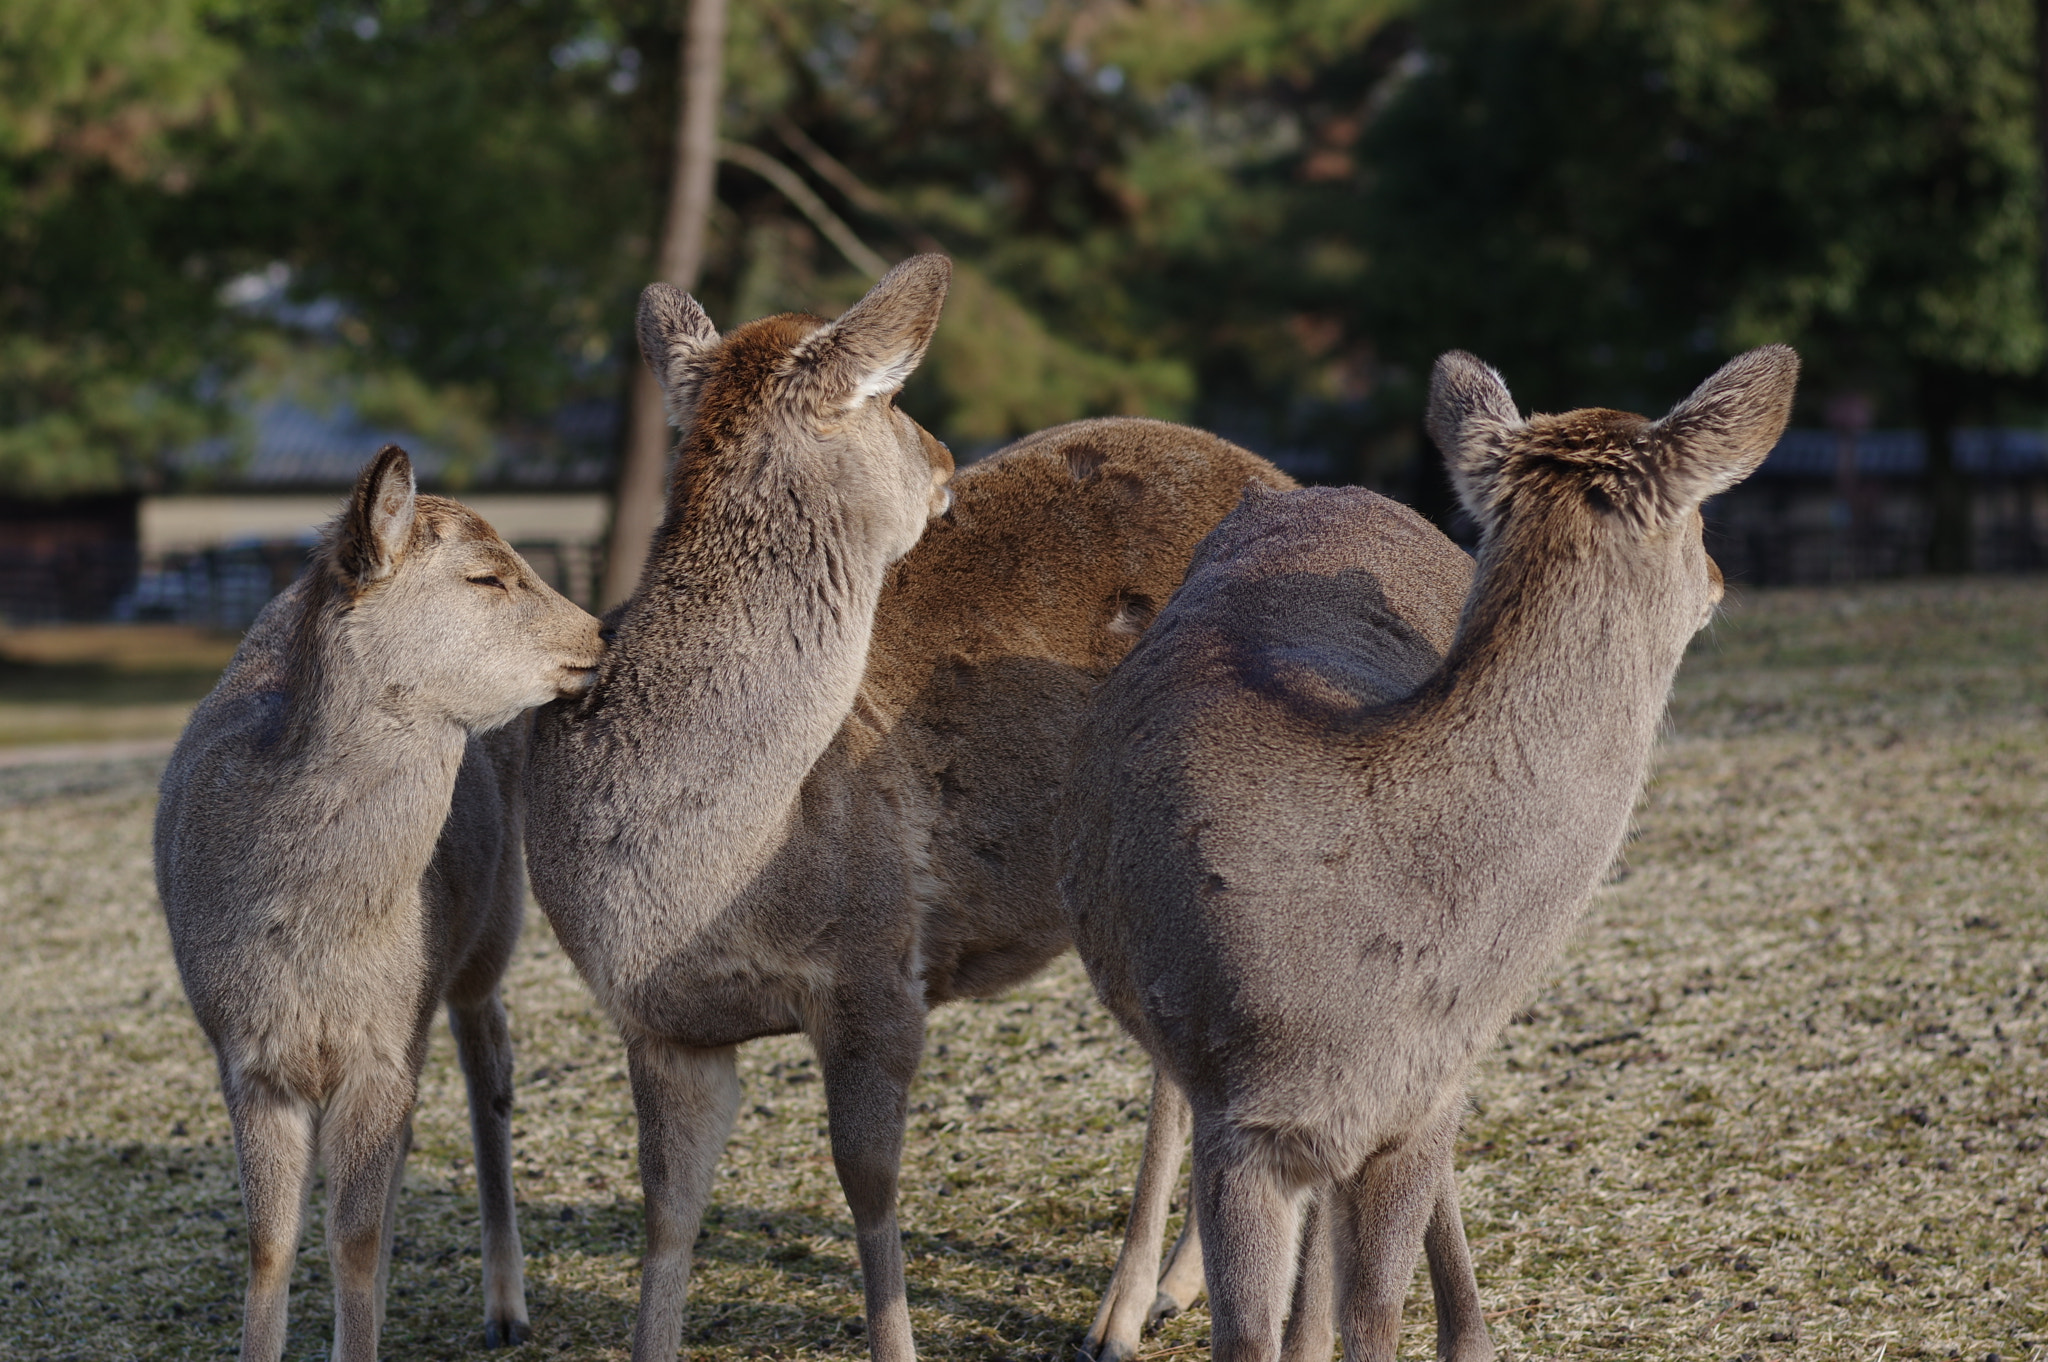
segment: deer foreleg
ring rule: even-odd
[[[710,1196],[716,1167],[737,1111],[740,1093],[733,1046],[699,1050],[644,1036],[628,1041],[628,1062],[639,1132],[639,1162],[645,1201],[646,1235],[639,1309],[634,1335],[633,1362],[674,1362],[680,1345],[694,1243]]]
[[[275,1362],[282,1354],[286,1338],[289,1286],[314,1166],[314,1113],[309,1105],[260,1083],[225,1075],[224,1092],[232,1124],[249,1237],[249,1271],[241,1352],[242,1362]]]

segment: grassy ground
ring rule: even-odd
[[[1483,1294],[1507,1355],[1683,1359],[2048,1358],[2048,1021],[2048,851],[2048,583],[2017,581],[1760,594],[1736,604],[1688,661],[1638,834],[1565,961],[1478,1073],[1459,1166]],[[149,887],[147,831],[154,767],[141,763],[0,776],[0,1089],[0,1358],[215,1357],[234,1351],[244,1244],[224,1114],[207,1056],[177,987]],[[1069,960],[1012,998],[935,1016],[908,1144],[903,1197],[915,1320],[926,1356],[993,1361],[1067,1357],[1106,1279],[1143,1122],[1144,1072]],[[633,1306],[639,1237],[631,1112],[617,1043],[537,920],[507,982],[521,1061],[518,1174],[536,1338],[522,1356],[624,1358]],[[825,1153],[819,1085],[805,1045],[792,1039],[746,1047],[747,1095],[700,1252],[685,1348],[702,1359],[864,1356],[850,1227]],[[444,1036],[429,1063],[404,1201],[387,1354],[462,1356],[480,1340],[476,1227],[460,1083]],[[316,1201],[294,1298],[291,1358],[324,1356],[331,1317]],[[1206,1333],[1199,1308],[1160,1331],[1157,1350],[1196,1352]],[[1403,1356],[1429,1355],[1429,1304],[1419,1281]]]
[[[0,747],[176,737],[194,704],[209,690],[233,651],[238,638],[229,634],[173,625],[109,626],[78,625],[0,631]]]

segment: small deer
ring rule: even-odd
[[[1624,837],[1674,675],[1690,637],[1710,619],[1723,585],[1702,544],[1701,502],[1752,472],[1785,427],[1798,369],[1793,351],[1773,345],[1734,359],[1659,421],[1602,409],[1521,419],[1499,375],[1466,354],[1446,354],[1434,372],[1428,426],[1483,537],[1472,589],[1444,661],[1400,700],[1379,699],[1425,645],[1387,602],[1401,594],[1383,565],[1325,549],[1354,537],[1355,508],[1256,492],[1199,550],[1183,589],[1091,704],[1058,825],[1068,855],[1062,885],[1077,946],[1103,999],[1192,1111],[1194,1187],[1218,1362],[1266,1362],[1281,1352],[1303,1203],[1313,1197],[1330,1217],[1339,1330],[1353,1362],[1391,1360],[1418,1250],[1441,1197],[1470,1068],[1562,948]]]
[[[882,1362],[914,1358],[895,1205],[908,1091],[921,1054],[927,1009],[951,999],[1003,992],[1068,947],[1050,828],[1069,745],[1087,699],[1181,581],[1190,551],[1251,484],[1289,485],[1270,464],[1213,436],[1152,420],[1079,421],[1026,439],[953,478],[950,454],[891,403],[932,338],[950,275],[943,256],[901,263],[839,319],[770,316],[721,337],[692,298],[664,284],[643,294],[639,337],[683,438],[664,521],[589,695],[543,709],[536,722],[527,841],[535,891],[561,942],[624,1035],[638,1125],[647,1239],[632,1355],[640,1362],[672,1362],[681,1337],[692,1247],[740,1096],[734,1047],[757,1036],[805,1032],[819,1053],[833,1156],[856,1228],[871,1353]]]
[[[302,576],[261,613],[217,686],[194,712],[163,777],[154,835],[157,881],[183,985],[215,1053],[233,1130],[249,1233],[250,1268],[241,1358],[274,1362],[285,1347],[288,1286],[317,1152],[329,1176],[327,1236],[336,1286],[336,1362],[369,1362],[377,1356],[398,1195],[431,1020],[445,1001],[468,1089],[482,1219],[487,1344],[523,1342],[528,1326],[511,1181],[512,1050],[498,984],[518,937],[524,904],[521,788],[529,707],[589,689],[600,653],[597,621],[549,588],[482,519],[452,500],[417,495],[409,456],[389,445],[369,465]]]

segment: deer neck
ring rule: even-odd
[[[1672,681],[1694,623],[1657,562],[1621,554],[1555,552],[1509,540],[1483,552],[1472,597],[1436,684],[1426,688],[1425,726],[1449,770],[1492,773],[1471,788],[1484,807],[1474,809],[1509,847],[1524,838],[1581,840],[1602,871],[1625,827],[1644,776]]]
[[[381,676],[341,614],[315,611],[302,624],[295,661],[283,694],[272,768],[276,796],[288,799],[319,835],[303,839],[293,853],[310,888],[324,896],[330,887],[339,901],[370,901],[388,895],[413,904],[447,817],[469,734],[461,725],[436,711],[403,683]]]
[[[695,871],[730,885],[778,846],[786,833],[807,778],[852,711],[865,669],[887,560],[821,480],[789,476],[720,498],[693,495],[675,509],[658,542],[648,577],[623,616],[598,694],[632,694],[643,712],[636,717],[635,751],[662,772],[665,831],[703,835],[668,839],[672,847],[687,843]],[[708,899],[724,897],[707,883]]]

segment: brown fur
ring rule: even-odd
[[[517,938],[525,896],[520,854],[526,706],[588,687],[599,647],[595,621],[546,587],[482,520],[456,503],[414,494],[410,460],[390,446],[372,462],[305,574],[261,613],[219,684],[195,711],[164,775],[155,833],[157,880],[186,994],[215,1050],[233,1127],[251,1238],[243,1359],[276,1359],[284,1345],[286,1293],[316,1151],[328,1167],[330,1253],[336,1278],[336,1359],[375,1358],[399,1185],[431,1016],[445,1001],[468,1086],[484,1232],[486,1342],[521,1342],[528,1330],[510,1176],[511,1046],[497,986]]]
[[[1102,999],[1152,1054],[1164,1083],[1191,1107],[1196,1191],[1217,1362],[1264,1362],[1280,1353],[1305,1196],[1329,1209],[1344,1354],[1361,1362],[1391,1359],[1417,1251],[1441,1205],[1468,1070],[1560,949],[1621,842],[1682,650],[1720,598],[1720,578],[1701,545],[1700,499],[1747,476],[1784,428],[1798,362],[1786,347],[1770,347],[1733,360],[1659,423],[1602,411],[1520,420],[1499,376],[1462,353],[1438,362],[1429,423],[1484,538],[1473,588],[1443,662],[1400,698],[1385,698],[1424,658],[1426,631],[1400,609],[1407,559],[1375,562],[1354,509],[1254,494],[1198,551],[1183,588],[1137,650],[1097,693],[1079,740],[1059,830],[1069,850],[1062,885],[1078,946]],[[1296,568],[1322,540],[1345,545],[1337,574]],[[1491,1353],[1483,1332],[1465,1343],[1439,1334],[1439,1348],[1459,1358]]]
[[[537,730],[528,841],[536,891],[560,939],[626,1036],[649,1228],[634,1354],[643,1362],[675,1356],[693,1243],[739,1094],[731,1047],[756,1036],[802,1030],[814,1039],[824,1076],[833,1153],[855,1222],[873,1355],[908,1362],[912,1350],[895,1205],[905,1103],[932,1003],[1008,988],[1066,946],[1049,828],[1071,734],[1092,688],[1132,645],[1135,621],[1169,598],[1194,544],[1253,484],[1286,485],[1270,464],[1211,436],[1154,421],[1085,421],[1023,441],[954,478],[946,511],[944,449],[886,403],[936,326],[945,262],[928,256],[904,263],[838,322],[769,318],[718,341],[689,299],[651,290],[641,329],[651,365],[697,419],[685,439],[667,520],[590,697],[543,711]]]

